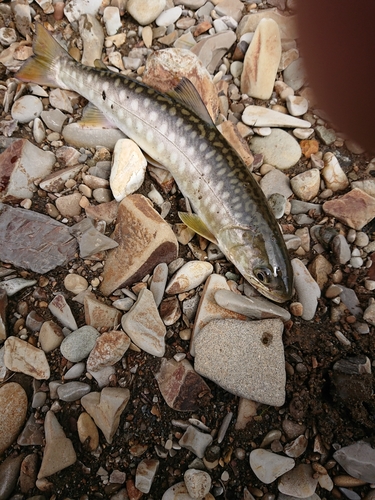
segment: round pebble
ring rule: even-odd
[[[83,277],[79,275],[72,273],[74,274],[69,274],[65,277],[64,281],[64,285],[67,290],[75,294],[76,295],[84,291],[88,288],[88,284],[87,280]]]
[[[14,382],[10,382],[0,387],[0,454],[2,454],[15,440],[18,436],[21,429],[26,419],[28,401],[26,393],[22,386]]]
[[[93,348],[95,344],[96,340],[99,336],[99,332],[95,328],[86,325],[73,332],[66,337],[61,344],[60,349],[63,356],[67,359],[72,362],[78,362],[87,357]]]
[[[40,116],[43,110],[43,106],[42,102],[38,97],[30,95],[26,95],[19,98],[13,105],[11,109],[11,115],[13,119],[21,123],[27,123],[35,118]]]

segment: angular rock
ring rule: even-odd
[[[95,345],[90,354],[87,361],[87,368],[90,372],[97,371],[108,366],[112,366],[119,361],[130,346],[130,339],[123,331],[112,331],[108,332],[104,332],[101,336],[97,338]]]
[[[161,302],[163,297],[168,276],[168,266],[164,263],[160,263],[155,268],[153,274],[152,280],[150,286],[150,290],[153,294],[156,306],[158,307]]]
[[[60,265],[64,265],[75,256],[77,245],[75,239],[71,236],[67,227],[47,216],[35,212],[0,204],[0,259],[5,262],[9,262],[24,269],[29,269],[42,275]]]
[[[199,41],[191,50],[202,62],[210,74],[213,74],[221,59],[235,42],[236,38],[235,34],[229,30],[217,34],[206,37]]]
[[[94,67],[97,59],[101,60],[102,50],[104,39],[104,32],[101,24],[92,13],[82,14],[78,21],[79,25],[79,31],[83,44],[82,64]]]
[[[172,358],[168,360],[163,357],[159,370],[155,376],[161,393],[167,404],[173,409],[179,411],[196,411],[211,396],[210,389],[204,381],[194,370],[188,360],[184,359],[179,362]]]
[[[96,340],[99,336],[99,332],[91,326],[84,326],[69,334],[63,341],[60,346],[61,354],[67,359],[72,362],[78,362],[87,357],[93,348],[95,344]]]
[[[45,445],[41,467],[38,474],[38,479],[44,478],[50,476],[75,463],[77,459],[71,440],[67,438],[54,413],[50,410],[46,414],[44,426],[46,443]]]
[[[293,193],[290,187],[290,182],[289,177],[279,170],[277,169],[273,169],[262,177],[260,183],[262,190],[268,199],[272,195],[276,193],[282,195],[286,198],[289,198]]]
[[[143,288],[140,293],[136,302],[129,312],[123,315],[121,322],[122,327],[136,345],[146,352],[155,356],[162,357],[165,351],[165,339],[166,329],[164,324],[161,319],[154,300],[152,292],[146,288]]]
[[[245,322],[237,320],[215,320],[206,325],[195,337],[195,368],[197,372],[213,381],[226,390],[238,396],[275,406],[282,406],[285,401],[285,383],[286,379],[284,353],[282,340],[283,324],[280,319],[266,319],[268,320]]]
[[[294,283],[299,300],[303,306],[303,311],[302,318],[307,321],[312,320],[315,314],[318,303],[318,298],[320,298],[321,292],[318,285],[302,262],[296,258],[291,260],[294,274]]]
[[[37,475],[39,468],[39,458],[37,454],[31,453],[24,458],[21,464],[21,469],[19,479],[20,488],[21,492],[26,493],[30,491],[35,485],[37,479]]]
[[[96,424],[102,431],[107,442],[111,444],[115,433],[118,427],[121,415],[125,408],[130,397],[130,393],[128,389],[124,389],[119,387],[106,387],[100,392],[92,392],[82,397],[81,402],[82,405],[90,416],[92,417]]]
[[[120,323],[121,316],[121,312],[114,308],[90,296],[86,296],[84,300],[85,318],[86,325],[89,325],[100,331],[102,328],[106,330],[111,329],[115,329]]]
[[[313,476],[314,472],[310,464],[301,464],[290,471],[285,473],[280,479],[278,485],[278,489],[281,493],[299,498],[307,498],[314,494],[318,482],[318,478]]]
[[[313,278],[317,283],[320,289],[323,290],[328,281],[328,277],[332,272],[333,268],[330,262],[322,255],[317,255],[313,261],[309,266],[309,270]]]
[[[318,195],[320,187],[320,172],[317,168],[313,168],[297,175],[290,180],[292,189],[296,196],[303,201],[310,201]]]
[[[82,15],[86,14],[90,14],[95,15],[97,14],[102,3],[102,0],[94,0],[83,2],[80,0],[72,0],[64,6],[64,13],[70,23],[74,21],[78,21]]]
[[[84,412],[80,414],[77,423],[77,429],[80,441],[88,447],[90,451],[94,451],[98,448],[99,444],[99,433],[97,427],[92,419],[88,413]]]
[[[214,1],[215,7],[215,11],[218,15],[222,17],[224,16],[228,16],[234,19],[237,23],[241,20],[242,13],[245,7],[243,3],[239,0],[223,0],[219,2]]]
[[[138,464],[135,479],[135,487],[140,491],[147,494],[150,490],[155,476],[158,470],[159,466],[159,461],[154,459],[144,459]]]
[[[180,268],[173,276],[169,282],[165,290],[167,294],[177,294],[188,291],[202,284],[205,280],[213,271],[213,267],[211,263],[203,261],[189,261]]]
[[[27,413],[28,401],[26,393],[22,386],[14,382],[10,382],[0,386],[0,454],[2,455],[7,449],[17,438],[21,429],[25,422]]]
[[[51,312],[58,320],[62,325],[72,330],[77,330],[78,327],[69,305],[66,301],[65,297],[59,293],[54,298],[50,303],[48,307]]]
[[[47,127],[54,132],[61,133],[62,129],[64,123],[67,118],[67,116],[58,109],[49,109],[41,113],[41,118]]]
[[[59,192],[65,189],[65,185],[66,181],[70,179],[74,179],[81,170],[83,165],[75,165],[56,171],[55,171],[45,177],[44,177],[43,181],[39,183],[39,187],[45,191],[54,193]]]
[[[69,228],[71,234],[75,236],[79,243],[80,251],[80,258],[86,258],[97,253],[118,247],[118,243],[103,234],[95,228],[91,219],[85,218],[80,222]]]
[[[31,413],[29,418],[26,423],[24,428],[17,440],[17,444],[21,446],[39,446],[43,445],[44,440],[44,436],[43,427],[41,424],[36,422],[35,418],[34,413]]]
[[[147,162],[142,152],[135,142],[129,139],[121,139],[116,144],[113,153],[113,162],[110,177],[110,186],[114,197],[117,202],[121,202],[124,198],[138,190],[143,183],[147,164]]]
[[[258,154],[262,154],[264,158],[264,162],[274,166],[282,170],[287,169],[295,165],[299,160],[301,156],[301,149],[297,141],[293,137],[283,130],[276,128],[272,130],[270,135],[266,137],[253,136],[250,140],[250,146],[253,153]]]
[[[168,263],[177,258],[178,242],[171,228],[150,205],[146,198],[141,195],[130,195],[121,202],[119,207],[116,226],[111,238],[120,244],[117,248],[110,250],[104,267],[102,283],[100,289],[104,295],[108,295],[115,289],[137,281],[153,270],[161,262]]]
[[[24,138],[16,141],[3,152],[0,156],[0,201],[14,201],[21,200],[25,198],[32,198],[33,194],[37,189],[34,181],[49,175],[56,160],[55,156],[52,152],[44,151],[34,145]]]
[[[337,218],[337,219],[353,229],[360,230],[375,217],[375,199],[358,188],[354,188],[353,190],[335,199],[328,201],[323,204],[323,209],[326,214]]]
[[[330,152],[326,152],[323,157],[324,163],[324,167],[322,171],[322,175],[324,179],[326,187],[334,192],[346,189],[349,185],[349,181],[345,173],[342,169],[335,155]]]
[[[245,55],[244,64],[241,80],[241,92],[247,94],[252,97],[265,100],[270,98],[273,90],[276,74],[279,66],[281,55],[281,45],[279,29],[277,23],[272,19],[262,19],[259,23],[255,31],[253,38]]]
[[[311,127],[310,122],[289,115],[284,113],[260,106],[252,105],[246,107],[242,115],[242,121],[249,126],[266,127],[278,127],[307,128]]]
[[[91,218],[95,220],[103,220],[108,224],[112,224],[116,218],[119,204],[114,200],[107,203],[103,203],[99,205],[91,205],[85,208],[86,215]]]
[[[250,453],[250,466],[254,473],[258,478],[261,481],[266,484],[270,484],[271,483],[280,476],[292,469],[295,465],[295,461],[291,458],[282,456],[264,449],[259,448],[254,450]]]
[[[33,346],[27,342],[16,337],[12,336],[7,339],[4,344],[5,351],[4,354],[4,362],[6,367],[10,370],[16,372],[20,372],[30,376],[38,380],[43,379],[49,379],[50,375],[50,368],[44,351]]]
[[[298,91],[305,84],[307,79],[304,66],[303,59],[299,58],[294,61],[284,70],[283,74],[284,78],[284,82],[289,86],[295,91]],[[316,133],[319,127],[316,127]]]
[[[333,456],[336,461],[342,466],[347,473],[356,478],[372,484],[375,480],[375,451],[368,442],[358,441],[335,452]]]
[[[187,429],[184,434],[179,441],[179,445],[191,451],[199,458],[203,458],[206,448],[212,444],[213,440],[212,436],[210,434],[206,434],[200,431],[191,424]]]

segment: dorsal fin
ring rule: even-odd
[[[178,102],[192,111],[210,126],[214,126],[213,121],[200,95],[195,87],[191,81],[184,76],[175,88],[167,92],[167,95],[174,99]]]

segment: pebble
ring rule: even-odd
[[[250,452],[250,466],[254,473],[258,478],[261,481],[266,484],[270,484],[276,479],[292,469],[295,465],[295,461],[291,458],[282,456],[260,448]]]
[[[337,218],[337,219],[353,229],[360,230],[375,217],[375,199],[358,188],[354,188],[349,192],[344,195],[332,200],[326,201],[323,205],[323,209],[326,214]]]
[[[171,279],[168,284],[165,291],[169,294],[177,294],[185,292],[197,287],[204,282],[213,271],[213,267],[211,263],[202,261],[189,261],[180,268]]]
[[[123,315],[121,322],[122,327],[136,345],[143,350],[148,353],[158,357],[163,357],[165,350],[165,339],[166,329],[164,324],[161,319],[154,300],[152,292],[144,287],[139,294],[136,302],[129,312]]]
[[[311,169],[297,175],[291,179],[290,183],[293,191],[296,196],[303,201],[309,201],[317,196],[320,188],[320,173],[318,169]]]
[[[94,148],[99,144],[111,151],[113,151],[114,147],[118,140],[122,139],[126,136],[118,129],[112,128],[106,128],[83,125],[82,122],[74,122],[65,126],[62,130],[62,134],[64,139],[67,144],[79,148],[83,147],[88,148]]]
[[[281,44],[279,28],[276,22],[272,19],[262,19],[259,23],[255,31],[254,36],[247,50],[244,60],[244,67],[241,78],[241,92],[247,94],[252,97],[265,100],[270,98],[272,93],[273,87],[281,56]]]
[[[294,497],[301,498],[307,498],[314,494],[319,479],[313,476],[313,470],[309,464],[300,464],[290,471],[286,472],[280,479],[278,484],[278,488],[281,493]]]
[[[233,45],[236,40],[236,36],[233,31],[230,30],[223,32],[203,38],[195,45],[192,47],[191,52],[197,55],[210,74],[213,74],[222,58],[227,52],[229,48]]]
[[[211,477],[207,472],[191,468],[187,470],[184,475],[184,481],[189,494],[192,498],[196,499],[200,499],[205,497],[209,492],[211,488]]]
[[[106,6],[103,12],[103,19],[106,29],[108,35],[115,35],[122,26],[120,17],[120,13],[118,7],[112,6]]]
[[[12,336],[13,337],[8,337],[4,344],[4,364],[9,370],[26,374],[38,380],[43,379],[47,380],[50,376],[50,368],[44,351],[35,347],[27,342],[16,337]]]
[[[292,62],[283,72],[284,82],[289,86],[295,91],[298,91],[305,84],[307,79],[304,66],[303,59],[299,58]]]
[[[8,46],[17,41],[17,36],[16,31],[12,28],[7,27],[4,27],[0,28],[0,42],[4,47]]]
[[[64,279],[64,285],[66,289],[76,295],[84,291],[88,288],[88,283],[86,279],[84,277],[74,273],[70,274],[67,274],[65,278]]]
[[[342,169],[335,155],[330,152],[328,152],[323,155],[324,167],[322,171],[322,175],[324,179],[326,187],[330,189],[334,192],[344,190],[349,184],[348,178]]]
[[[328,129],[324,126],[323,125],[319,125],[315,127],[315,132],[324,144],[329,145],[330,145],[334,143],[336,139],[336,135],[333,129]]]
[[[307,438],[303,435],[299,436],[290,443],[284,446],[284,453],[288,456],[293,458],[297,458],[301,456],[306,450],[307,448],[308,442]]]
[[[118,328],[116,327],[120,324],[121,314],[116,308],[109,306],[101,301],[98,300],[90,294],[87,294],[84,299],[85,320],[86,324],[93,327],[99,331]]]
[[[123,356],[130,346],[130,339],[123,331],[112,331],[108,332],[104,332],[101,336],[97,338],[95,345],[90,354],[87,361],[87,368],[90,373],[93,372],[98,371],[108,366],[111,366],[120,361]]]
[[[71,440],[67,438],[53,411],[49,410],[46,414],[44,423],[45,439],[45,444],[41,466],[38,475],[38,479],[44,478],[50,476],[75,463],[77,458]]]
[[[268,202],[276,219],[278,219],[282,218],[285,212],[287,201],[287,199],[282,194],[278,193],[274,193],[268,198]]]
[[[43,110],[43,106],[42,102],[38,97],[31,95],[24,95],[17,100],[13,105],[11,111],[11,115],[13,119],[21,123],[28,123],[35,118],[40,116]]]
[[[86,368],[86,364],[84,362],[80,362],[75,364],[64,374],[64,380],[73,380],[80,377],[84,372]]]
[[[212,443],[213,439],[211,435],[202,432],[192,425],[189,425],[185,432],[179,441],[180,446],[187,449],[195,454],[199,458],[203,458],[206,450]]]
[[[177,6],[172,8],[171,8],[164,11],[156,18],[155,22],[157,26],[163,26],[167,27],[175,23],[180,17],[182,13],[182,8]]]
[[[91,389],[89,385],[82,382],[74,381],[58,386],[57,391],[58,397],[63,401],[72,402],[81,399],[82,396],[89,393]]]
[[[161,14],[164,9],[166,5],[166,0],[154,0],[150,3],[149,0],[128,0],[126,7],[129,13],[137,22],[143,26],[147,25],[155,21],[157,17]]]
[[[311,123],[306,120],[299,119],[284,113],[260,106],[252,105],[248,105],[245,109],[242,115],[242,120],[246,125],[261,127],[283,127],[300,128],[304,130],[310,130]]]
[[[17,438],[26,420],[28,401],[26,393],[22,386],[15,382],[8,382],[0,387],[0,454],[3,454],[8,448]]]
[[[11,497],[12,492],[16,485],[18,480],[21,466],[21,463],[25,456],[23,453],[17,456],[10,455],[1,463],[0,468],[0,477],[2,478],[0,486],[0,499],[5,500]]]
[[[82,208],[80,204],[82,197],[81,193],[76,192],[70,195],[66,195],[56,199],[55,203],[56,207],[62,216],[70,218],[76,216],[80,216]]]
[[[303,115],[307,112],[308,108],[308,101],[304,97],[292,95],[288,95],[286,99],[286,103],[289,113],[293,116],[299,116]]]
[[[274,128],[269,136],[265,137],[255,136],[250,139],[250,146],[253,153],[258,154],[262,154],[264,158],[264,162],[268,163],[282,170],[287,169],[295,165],[299,160],[301,156],[301,149],[297,141],[293,137],[283,130],[278,128]]]
[[[147,494],[150,490],[154,479],[159,467],[159,461],[155,459],[144,459],[139,462],[136,470],[135,481],[135,487],[140,491]]]
[[[332,243],[332,250],[335,256],[335,257],[340,264],[345,264],[350,260],[351,256],[351,251],[349,245],[347,241],[343,235],[338,235],[333,238]]]
[[[260,183],[261,188],[265,195],[268,199],[276,193],[285,197],[286,199],[292,196],[293,192],[290,187],[290,182],[289,177],[284,174],[284,173],[277,169],[272,169],[261,178]]]
[[[84,412],[79,415],[77,422],[77,429],[79,438],[81,443],[86,445],[90,451],[94,451],[98,448],[99,444],[99,433],[97,427],[92,419],[88,413]]]
[[[59,292],[49,304],[48,307],[51,312],[60,323],[71,330],[77,330],[77,324],[70,308],[70,307],[66,301],[65,297]]]
[[[107,442],[111,444],[118,427],[121,415],[123,412],[130,398],[130,393],[128,389],[117,387],[104,387],[101,392],[92,392],[86,395],[81,398],[81,404],[89,415],[91,416],[95,423],[102,431]]]
[[[166,263],[161,263],[155,267],[152,279],[150,286],[150,290],[153,294],[156,305],[158,308],[163,298],[164,292],[168,277],[168,267]]]
[[[294,283],[299,300],[303,307],[302,319],[308,321],[313,319],[318,305],[318,298],[320,298],[321,292],[319,287],[303,263],[298,259],[296,258],[291,260],[294,274]]]
[[[87,358],[91,351],[94,347],[96,340],[99,336],[99,332],[91,326],[83,326],[69,334],[63,341],[60,346],[61,354],[70,361],[75,363]]]
[[[71,102],[69,98],[69,91],[65,91],[61,89],[57,88],[50,91],[49,95],[49,99],[50,105],[57,109],[60,109],[61,111],[65,111],[70,114],[73,113],[73,108]]]
[[[268,320],[247,322],[236,320],[214,320],[204,327],[195,337],[195,370],[204,377],[208,378],[226,390],[239,396],[274,406],[283,406],[285,399],[285,375],[284,352],[282,341],[283,323],[278,319],[266,319]],[[224,358],[222,352],[226,353]]]
[[[128,139],[120,139],[116,144],[113,153],[113,162],[110,177],[110,185],[114,198],[119,202],[124,198],[138,190],[143,183],[147,164],[147,162],[142,152],[135,142]]]

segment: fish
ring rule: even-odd
[[[120,129],[125,135],[136,142],[145,153],[170,171],[181,192],[189,201],[194,213],[179,213],[180,219],[197,233],[216,244],[249,283],[265,297],[279,303],[289,300],[293,294],[293,274],[290,260],[280,228],[262,190],[237,153],[217,129],[194,85],[186,78],[182,78],[176,87],[164,94],[130,77],[104,69],[100,63],[95,67],[89,67],[76,62],[41,23],[37,23],[35,29],[36,35],[33,42],[33,56],[27,60],[15,75],[19,80],[74,91],[86,98],[104,119]]]

